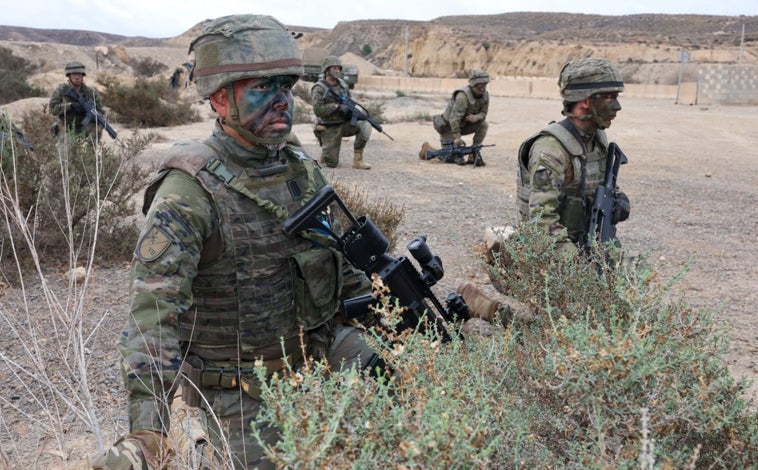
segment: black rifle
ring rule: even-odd
[[[288,234],[295,234],[308,230],[326,235],[336,242],[338,248],[352,265],[370,277],[376,273],[403,309],[401,322],[397,327],[398,333],[408,328],[423,330],[426,314],[443,342],[448,342],[451,338],[448,328],[456,322],[466,320],[472,316],[460,293],[448,294],[444,308],[430,288],[444,275],[441,259],[431,253],[424,236],[416,237],[406,246],[421,267],[421,274],[407,257],[394,258],[386,252],[390,244],[385,235],[365,215],[356,219],[330,185],[322,188],[313,198],[283,223],[283,231]],[[377,302],[371,294],[343,301],[345,319],[365,318]],[[330,221],[344,219],[352,226],[341,236],[331,230],[336,225]],[[334,202],[343,217],[337,217],[333,211],[325,211]],[[428,302],[432,304],[435,310],[429,309]]]
[[[611,142],[608,148],[608,154],[606,164],[606,171],[604,183],[596,189],[594,202],[591,210],[589,227],[587,235],[584,240],[583,245],[585,252],[589,253],[594,242],[602,245],[611,240],[615,239],[616,229],[613,223],[614,199],[620,165],[625,164],[629,161],[616,143]]]
[[[332,87],[327,87],[327,97],[330,93],[338,99],[341,104],[347,106],[351,113],[350,124],[352,126],[356,126],[359,120],[365,120],[375,129],[379,132],[387,136],[391,140],[395,141],[390,135],[383,131],[382,126],[372,118],[367,110],[361,105],[356,102],[346,95],[339,95],[330,88]]]
[[[86,115],[81,124],[85,126],[93,119],[95,119],[97,124],[104,128],[112,139],[117,139],[117,133],[107,122],[104,116],[97,111],[95,104],[92,100],[88,99],[84,94],[77,93],[72,87],[64,94],[67,96],[77,101],[85,110]]]
[[[444,147],[438,150],[430,150],[426,151],[425,159],[429,160],[433,158],[437,158],[444,163],[456,163],[465,156],[473,154],[474,156],[474,165],[475,167],[484,165],[480,150],[484,147],[491,147],[496,145],[494,144],[488,145],[478,144],[477,145],[467,146],[454,146]]]

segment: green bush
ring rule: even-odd
[[[33,72],[33,67],[30,62],[23,58],[15,56],[10,49],[4,47],[0,47],[0,74],[3,78],[3,84],[0,88],[0,104],[4,104],[26,98],[33,97],[46,96],[47,92],[27,82],[28,76]]]
[[[171,88],[160,80],[151,80],[144,78],[137,78],[133,86],[127,86],[114,77],[98,77],[98,82],[103,88],[102,95],[103,101],[107,103],[110,112],[109,117],[124,125],[134,127],[163,127],[180,125],[200,121],[201,117],[196,110],[192,108],[193,101],[183,98],[179,92]]]
[[[129,137],[121,136],[109,145],[72,134],[66,135],[67,143],[60,154],[56,138],[50,131],[51,124],[56,121],[45,109],[29,111],[23,118],[22,125],[27,138],[35,147],[33,152],[26,149],[3,150],[1,182],[3,204],[0,208],[10,224],[4,224],[0,230],[0,263],[13,259],[32,260],[27,255],[33,251],[46,263],[52,264],[70,262],[71,258],[86,257],[89,249],[97,242],[100,263],[128,260],[136,242],[137,228],[133,222],[135,196],[144,188],[151,170],[138,164],[136,157],[152,141],[153,135],[135,134]],[[25,231],[33,235],[32,243],[24,242]]]
[[[393,372],[376,379],[316,363],[275,377],[263,389],[265,404],[261,417],[279,427],[283,437],[268,455],[280,466],[312,468],[748,468],[758,460],[758,416],[743,396],[747,383],[731,377],[722,358],[726,347],[725,332],[717,326],[711,311],[693,309],[680,300],[671,301],[673,282],[658,282],[654,268],[642,257],[599,274],[582,260],[560,260],[552,250],[552,241],[537,228],[528,224],[504,245],[514,276],[494,268],[493,277],[501,276],[502,287],[517,278],[519,287],[511,293],[531,304],[537,316],[507,326],[489,338],[471,334],[443,345],[433,334],[411,334],[397,339],[373,332],[371,342]],[[384,314],[390,316],[398,313],[385,304]],[[580,289],[571,293],[565,285]]]

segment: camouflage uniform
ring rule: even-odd
[[[318,119],[315,132],[322,148],[321,163],[333,168],[338,166],[342,138],[355,136],[354,146],[354,167],[370,168],[362,163],[363,153],[372,132],[371,124],[364,120],[358,120],[356,127],[350,124],[350,115],[340,108],[340,103],[337,96],[351,97],[349,86],[342,78],[338,78],[336,84],[331,85],[324,79],[320,79],[311,89],[312,102],[314,113]],[[328,56],[323,60],[322,69],[326,74],[330,66],[342,66],[338,57]]]
[[[561,121],[552,123],[523,142],[519,150],[520,165],[518,179],[519,212],[523,221],[536,216],[549,233],[555,237],[558,249],[568,254],[576,252],[576,246],[587,233],[595,189],[603,183],[605,176],[608,141],[602,125],[593,126],[594,132],[581,131],[569,117]],[[617,93],[623,90],[623,83],[617,69],[605,59],[582,59],[567,64],[562,71],[560,80],[561,94],[564,99],[564,115],[572,117],[570,110],[573,104],[583,99],[605,93]],[[618,190],[619,197],[626,199],[626,214],[622,220],[628,216],[628,199]],[[622,108],[616,102],[613,114]],[[583,120],[596,119],[588,115]]]
[[[58,136],[62,138],[66,131],[73,131],[94,138],[96,127],[100,138],[102,132],[102,126],[96,126],[96,119],[91,120],[85,125],[81,124],[86,117],[86,112],[80,109],[76,100],[66,94],[70,89],[76,91],[70,80],[61,84],[54,90],[49,100],[48,108],[51,114],[57,117],[62,128],[58,127],[56,132]],[[102,101],[98,92],[93,88],[82,82],[78,92],[95,103],[95,108],[100,114],[105,115]],[[73,73],[80,73],[86,76],[85,66],[78,62],[70,62],[64,69],[67,78]]]
[[[489,126],[486,120],[489,104],[489,95],[486,89],[480,97],[475,96],[473,86],[489,83],[489,76],[486,72],[476,71],[471,74],[468,85],[454,91],[443,113],[433,117],[433,123],[435,130],[439,133],[442,147],[453,145],[463,145],[461,138],[465,135],[474,134],[472,145],[483,144]]]
[[[250,431],[257,426],[267,444],[276,443],[278,430],[255,421],[261,404],[252,366],[259,359],[271,374],[289,365],[296,367],[302,358],[299,334],[303,329],[308,354],[326,358],[333,364],[367,366],[374,355],[357,329],[343,325],[336,317],[341,300],[370,292],[370,284],[366,276],[348,265],[339,252],[300,236],[285,235],[281,227],[283,221],[327,182],[318,167],[292,139],[258,138],[262,145],[244,145],[221,127],[241,127],[238,120],[228,115],[218,120],[211,137],[203,142],[181,141],[174,145],[146,192],[143,211],[148,215],[137,246],[131,272],[130,317],[118,345],[123,357],[122,374],[127,392],[130,432],[154,431],[156,436],[167,434],[171,425],[169,409],[176,387],[182,384],[183,400],[193,388],[184,378],[185,374],[200,391],[199,408],[205,412],[208,440],[218,460],[225,461],[224,442],[228,443],[235,468],[272,468]],[[278,21],[268,16],[239,15],[215,19],[192,45],[196,56],[197,90],[204,97],[245,77],[300,76],[302,66],[294,39]],[[273,50],[251,59],[253,46],[260,43]],[[233,64],[240,64],[234,73],[208,71],[234,68]]]

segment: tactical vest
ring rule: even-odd
[[[285,234],[281,227],[284,218],[296,210],[327,182],[315,163],[295,148],[285,147],[286,164],[280,163],[267,168],[250,169],[233,168],[219,159],[217,153],[207,145],[194,141],[175,145],[169,153],[157,180],[146,191],[145,203],[148,208],[162,179],[172,168],[191,174],[208,193],[219,214],[219,234],[215,234],[205,243],[197,275],[192,284],[193,304],[191,309],[179,318],[180,338],[190,352],[204,358],[216,359],[234,351],[241,360],[254,360],[258,355],[253,352],[258,348],[278,344],[281,338],[291,338],[298,333],[301,326],[307,331],[322,325],[336,314],[342,287],[342,256],[338,251],[315,244],[305,238]],[[235,180],[244,179],[244,188],[238,185]]]
[[[567,228],[569,236],[575,242],[579,241],[589,222],[589,209],[593,204],[595,189],[604,182],[608,143],[604,130],[597,130],[594,141],[594,149],[588,153],[569,120],[564,121],[551,123],[541,131],[533,135],[521,144],[518,153],[519,166],[517,172],[517,190],[519,215],[522,221],[528,220],[530,213],[530,178],[529,160],[531,148],[537,139],[545,135],[554,137],[570,157],[571,168],[574,178],[569,182],[566,174],[566,184],[562,191],[558,209],[561,224]]]
[[[450,123],[450,117],[455,101],[456,94],[460,92],[464,93],[467,98],[467,107],[464,116],[473,114],[477,114],[481,112],[485,105],[489,100],[489,95],[486,90],[481,98],[476,98],[469,86],[465,86],[454,91],[448,102],[445,110],[442,115],[446,122]]]

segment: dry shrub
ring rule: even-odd
[[[370,200],[368,194],[356,185],[348,186],[344,183],[338,180],[332,183],[332,185],[349,210],[357,217],[364,215],[368,217],[387,238],[390,243],[388,250],[391,254],[395,247],[397,242],[397,229],[404,217],[404,208],[396,206],[392,201],[386,200]]]
[[[27,82],[28,76],[33,72],[33,66],[28,60],[15,56],[10,49],[4,47],[0,47],[0,74],[3,78],[3,84],[0,88],[0,104],[4,104],[30,97],[45,96],[45,91]]]
[[[19,148],[12,152],[3,152],[2,190],[5,202],[2,209],[9,221],[0,232],[2,239],[2,262],[16,258],[30,260],[25,254],[34,249],[46,263],[68,263],[73,251],[74,259],[85,255],[97,243],[100,263],[127,260],[136,241],[137,229],[133,222],[135,197],[145,185],[150,170],[139,165],[136,159],[139,153],[151,143],[152,135],[135,134],[129,137],[121,135],[118,140],[110,142],[95,142],[72,133],[68,135],[64,153],[60,153],[49,126],[56,120],[44,109],[30,111],[23,116],[22,125],[28,140],[34,144],[34,151]],[[32,245],[21,243],[20,224],[27,224],[33,235]]]
[[[117,78],[106,75],[98,78],[98,83],[103,87],[102,98],[110,110],[109,118],[115,119],[120,124],[133,127],[165,127],[181,125],[200,121],[201,117],[193,107],[193,101],[185,97],[177,90],[170,87],[162,80],[154,80],[141,77],[137,78],[133,86],[128,86],[120,82]]]

